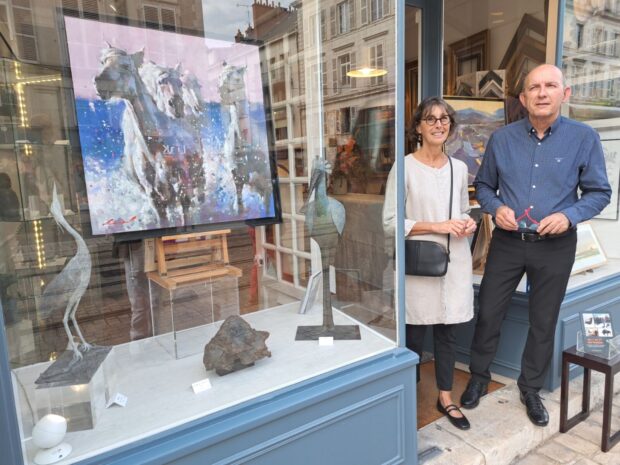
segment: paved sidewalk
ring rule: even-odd
[[[550,392],[540,392],[551,417],[549,425],[543,428],[534,426],[527,417],[524,406],[520,402],[518,389],[514,380],[500,379],[508,386],[483,397],[477,409],[464,411],[473,426],[469,431],[461,431],[453,427],[447,419],[443,418],[419,430],[418,435],[419,465],[556,465],[560,464],[575,465],[620,465],[620,443],[608,453],[602,453],[600,449],[602,416],[603,378],[601,374],[593,372],[591,403],[592,412],[586,420],[565,434],[559,434],[560,400],[560,389]],[[569,417],[579,411],[581,406],[582,376],[579,376],[570,383]],[[615,380],[615,393],[612,432],[620,429],[620,373]]]
[[[602,410],[600,406],[593,410],[589,417],[564,434],[558,433],[553,436],[524,457],[519,458],[514,461],[512,465],[620,465],[620,443],[606,453],[601,451],[602,419]],[[612,434],[620,429],[620,394],[616,393],[614,397],[612,417]]]

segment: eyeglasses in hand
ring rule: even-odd
[[[442,125],[446,125],[450,124],[450,117],[447,115],[442,115],[442,116],[438,118],[434,116],[429,116],[423,119],[429,126],[431,126],[435,125],[438,120]]]

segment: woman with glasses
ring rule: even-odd
[[[409,133],[418,146],[417,151],[406,156],[404,161],[405,179],[405,234],[407,238],[426,239],[446,245],[450,235],[450,257],[446,274],[441,277],[406,276],[406,346],[421,356],[427,327],[433,328],[436,384],[439,390],[437,409],[446,416],[454,426],[460,429],[469,429],[470,425],[467,419],[452,400],[452,390],[456,341],[455,331],[456,325],[471,320],[473,316],[473,291],[471,254],[467,237],[473,234],[477,224],[469,217],[468,170],[464,163],[456,159],[449,160],[443,150],[445,142],[455,129],[454,111],[442,98],[432,97],[421,102],[414,113]],[[388,179],[383,215],[385,229],[389,233],[394,233],[396,224],[396,172],[394,164]],[[450,181],[453,191],[450,220]],[[418,382],[420,376],[418,364]]]

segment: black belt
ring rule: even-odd
[[[508,231],[497,227],[494,229],[503,235],[518,239],[522,241],[529,242],[536,242],[555,239],[568,236],[569,235],[575,233],[576,229],[575,228],[571,228],[564,232],[559,234],[549,235],[541,235],[535,232],[528,232]]]

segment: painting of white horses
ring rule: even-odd
[[[108,234],[276,218],[275,177],[270,162],[258,47],[161,31],[66,17],[65,24],[91,223],[93,234]]]

